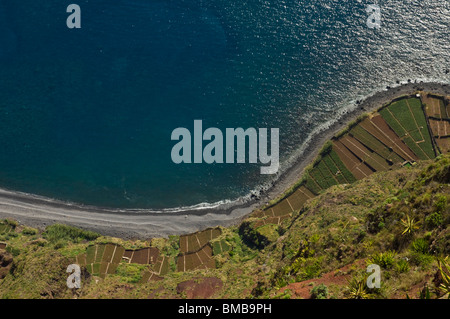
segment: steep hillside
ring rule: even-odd
[[[428,285],[433,298],[444,295],[436,287],[441,283],[436,258],[447,256],[450,250],[450,215],[448,201],[450,190],[450,155],[442,155],[431,161],[420,162],[416,165],[374,174],[353,184],[335,185],[310,201],[290,219],[286,220],[275,229],[277,236],[269,236],[256,244],[247,223],[234,227],[199,236],[206,242],[213,237],[207,244],[211,249],[211,267],[201,267],[187,271],[180,271],[177,256],[185,256],[186,247],[179,247],[180,238],[175,236],[168,239],[154,239],[149,242],[120,240],[62,226],[50,226],[45,233],[7,221],[0,239],[8,244],[1,255],[13,257],[13,266],[0,281],[0,295],[4,298],[65,298],[75,296],[79,298],[250,298],[309,297],[310,291],[326,290],[328,298],[352,298],[350,285],[364,278],[366,263],[378,263],[382,268],[382,288],[366,292],[365,297],[378,298],[417,298],[421,289]],[[72,292],[66,286],[66,266],[73,262],[79,262],[82,257],[98,261],[98,272],[83,266],[82,288]],[[114,260],[117,250],[113,247],[123,247],[122,258],[116,259],[114,272],[100,271],[103,258]],[[160,255],[169,258],[164,274],[155,274],[162,266]],[[142,253],[143,247],[154,247]],[[412,226],[408,233],[408,218]],[[191,239],[182,238],[186,243]]]

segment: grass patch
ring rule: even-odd
[[[71,226],[64,225],[58,224],[53,224],[55,225],[48,226],[43,234],[43,238],[47,239],[50,243],[66,242],[70,242],[77,243],[81,242],[85,240],[88,241],[92,241],[96,239],[102,235],[94,232],[82,230]]]
[[[375,264],[379,266],[384,269],[390,269],[394,266],[395,262],[395,256],[396,256],[395,252],[391,251],[385,251],[387,252],[382,252],[376,253],[371,256],[367,259],[367,264]]]

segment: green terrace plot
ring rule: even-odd
[[[358,180],[366,177],[372,174],[373,172],[370,168],[355,155],[351,151],[347,149],[345,145],[338,140],[333,141],[333,150],[341,160],[345,166],[351,173]]]
[[[306,174],[305,179],[305,185],[307,189],[308,189],[316,195],[318,195],[321,191],[323,188],[308,174]]]
[[[322,162],[323,161],[319,161],[309,172],[310,177],[319,185],[322,190],[337,184],[337,182],[331,173]]]
[[[356,181],[357,180],[354,175],[350,172],[337,154],[334,150],[331,150],[328,155],[324,157],[324,160],[331,169],[333,163],[337,168],[339,172],[337,176],[342,175],[343,179],[345,179],[345,183],[352,183]]]
[[[386,122],[381,115],[376,115],[366,119],[358,125],[373,136],[387,147],[397,154],[403,161],[415,161],[419,159],[417,157],[410,149],[398,136],[389,126]]]
[[[231,246],[225,239],[221,239],[223,240],[219,240],[212,242],[211,242],[213,250],[213,255],[219,255],[225,252],[230,251],[232,247]]]
[[[402,99],[392,103],[388,106],[380,110],[379,112],[384,119],[395,132],[408,146],[417,156],[420,159],[424,160],[434,158],[435,154],[431,138],[429,133],[427,124],[420,100],[416,98],[410,98],[408,99]]]
[[[359,125],[355,127],[350,131],[351,135],[368,148],[382,157],[386,160],[392,163],[399,163],[403,162],[403,159],[390,149],[387,147],[376,138]]]

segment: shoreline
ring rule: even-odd
[[[355,104],[355,107],[338,118],[334,123],[312,136],[301,153],[291,164],[258,199],[253,199],[243,203],[227,204],[214,208],[209,208],[170,212],[158,212],[141,209],[111,209],[74,204],[23,193],[0,189],[0,218],[12,218],[23,224],[37,228],[42,229],[49,225],[56,223],[66,224],[84,229],[98,232],[104,235],[126,239],[144,239],[174,235],[188,234],[211,227],[220,226],[228,227],[238,224],[256,209],[264,206],[267,202],[280,196],[300,178],[304,168],[310,164],[318,154],[324,143],[362,114],[375,111],[380,107],[399,96],[415,93],[417,91],[426,91],[441,95],[450,96],[450,85],[431,82],[412,82],[380,91]]]

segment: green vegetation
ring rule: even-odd
[[[367,259],[367,263],[368,265],[373,264],[379,265],[380,267],[385,269],[389,269],[393,267],[395,263],[395,259],[396,253],[392,251],[385,251],[387,252],[382,252],[376,253],[371,256]]]
[[[349,132],[350,130],[356,126],[370,115],[367,113],[365,113],[361,115],[356,119],[350,122],[345,129],[342,130],[335,135],[335,138],[339,138],[343,136]]]
[[[9,219],[6,219],[0,222],[0,235],[3,234],[7,234],[13,231],[16,227],[17,226],[17,222],[14,221]]]
[[[438,259],[438,265],[439,273],[441,277],[442,280],[439,284],[438,288],[443,294],[447,296],[448,299],[450,299],[450,267],[448,255],[446,258],[442,259]]]
[[[331,151],[329,155],[332,160],[337,166],[344,177],[346,179],[347,183],[352,183],[356,181],[356,179],[353,175],[345,166],[338,156],[335,151]]]
[[[398,273],[405,273],[409,272],[410,268],[410,266],[407,260],[403,259],[401,259],[395,264],[395,268]]]
[[[367,276],[361,276],[360,274],[360,276],[352,278],[347,287],[347,292],[346,292],[350,299],[369,299],[370,295],[369,290],[366,284]]]
[[[379,111],[382,116],[389,125],[396,133],[420,159],[424,160],[434,158],[435,154],[432,143],[427,124],[420,100],[416,98],[411,98],[407,99],[402,99],[392,103],[387,107]]]
[[[43,234],[43,238],[47,239],[50,243],[56,243],[62,241],[69,242],[78,243],[82,241],[92,241],[96,239],[102,235],[94,232],[82,230],[77,228],[65,225],[55,224],[54,225],[48,226]]]
[[[412,218],[408,215],[407,214],[405,219],[401,219],[401,224],[403,225],[404,229],[402,233],[402,235],[412,235],[415,230],[419,229],[419,222]]]
[[[322,284],[319,285],[314,287],[311,291],[311,299],[327,299],[328,297],[328,288],[326,285]]]

